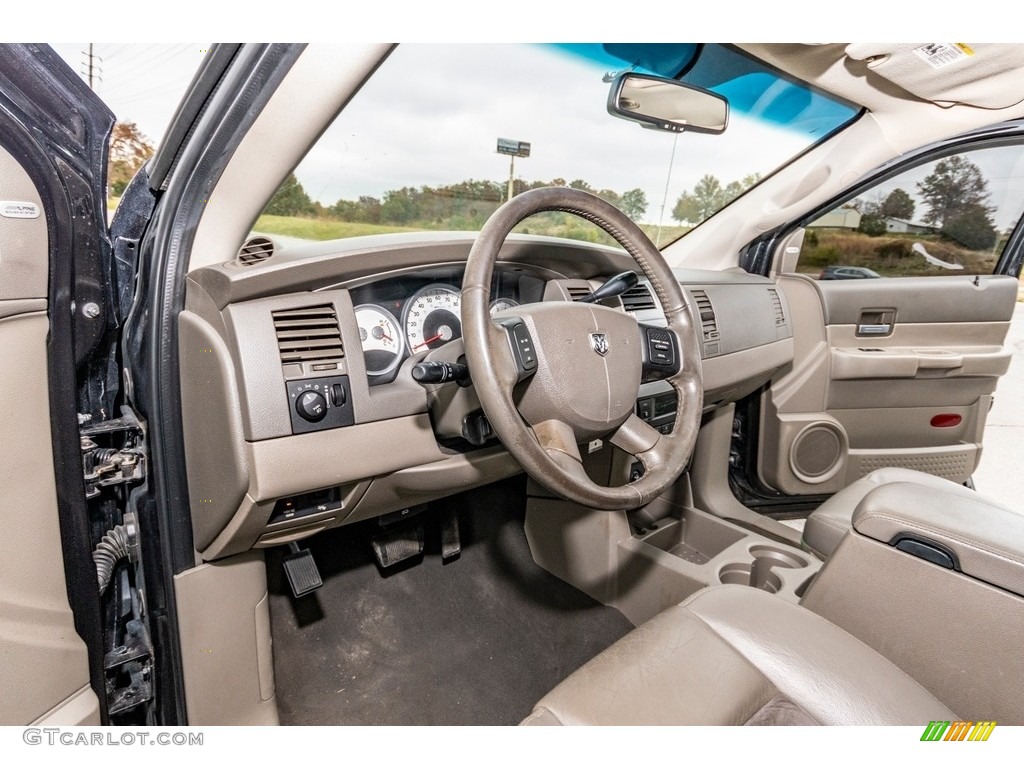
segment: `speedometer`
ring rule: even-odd
[[[417,291],[406,304],[403,314],[403,324],[407,341],[411,353],[438,347],[454,339],[461,338],[460,292],[454,286],[443,284],[431,284]]]
[[[398,323],[392,314],[383,308],[373,304],[365,304],[355,307],[355,313],[367,374],[373,376],[379,376],[389,373],[395,369],[401,361],[404,346]]]

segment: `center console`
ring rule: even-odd
[[[609,511],[581,510],[570,503],[551,498],[530,498],[527,511],[526,531],[536,563],[605,604],[616,607],[637,626],[705,587],[724,584],[741,584],[771,592],[797,603],[821,567],[822,562],[810,554],[688,505],[681,485],[641,509],[641,514]]]
[[[840,626],[886,656],[965,719],[995,719],[993,713],[1002,713],[999,719],[1024,724],[1024,702],[1018,694],[1024,674],[1021,640],[1024,635],[1024,516],[986,500],[981,494],[952,493],[914,483],[885,483],[867,495],[855,510],[852,530],[848,532],[804,596],[801,604]]]

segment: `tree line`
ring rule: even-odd
[[[938,161],[929,175],[915,185],[917,192],[926,209],[922,216],[922,223],[931,226],[939,234],[972,250],[984,250],[994,246],[1000,234],[991,216],[997,208],[989,203],[991,195],[987,181],[978,166],[962,156],[956,155]],[[895,188],[886,195],[875,199],[856,199],[849,205],[862,213],[858,230],[872,236],[884,234],[887,230],[887,219],[911,220],[917,208],[914,198],[902,188]]]
[[[979,250],[990,248],[995,244],[999,235],[992,216],[996,209],[990,202],[988,183],[978,166],[962,156],[956,155],[938,161],[930,173],[916,185],[916,191],[926,209],[921,222],[934,228],[937,233],[970,249]],[[726,205],[760,180],[758,173],[724,184],[715,176],[708,174],[701,178],[693,188],[682,193],[677,200],[672,212],[672,217],[682,224],[696,225]],[[857,198],[846,205],[862,214],[858,230],[872,236],[886,234],[888,219],[911,220],[917,208],[914,198],[903,188],[895,188],[885,195],[873,199]]]
[[[313,217],[374,224],[408,225],[427,222],[447,222],[455,226],[480,226],[507,197],[507,182],[472,179],[441,186],[407,186],[385,192],[381,197],[361,196],[355,199],[340,199],[328,207],[313,200],[293,172],[285,181],[265,208],[264,213],[273,215]],[[517,195],[530,189],[551,186],[566,186],[591,192],[616,206],[634,220],[642,219],[649,205],[644,190],[637,188],[620,193],[609,189],[595,189],[581,178],[568,182],[558,177],[549,181],[526,181],[518,179],[513,182],[513,192]]]
[[[760,174],[756,173],[723,185],[719,179],[711,174],[707,174],[700,179],[693,189],[682,193],[673,207],[672,215],[675,220],[684,225],[697,225],[722,208],[760,180]]]
[[[361,196],[353,200],[341,198],[328,207],[312,199],[292,172],[274,195],[263,212],[276,215],[314,217],[375,224],[409,225],[428,222],[460,228],[479,228],[507,197],[507,182],[472,179],[442,186],[403,187],[385,192],[382,197]],[[938,161],[930,174],[916,184],[917,195],[927,208],[921,219],[945,237],[976,251],[993,247],[1000,235],[991,216],[995,211],[987,181],[978,166],[962,156],[956,155]],[[724,184],[715,175],[705,174],[692,189],[682,192],[671,211],[674,219],[684,225],[697,225],[761,180],[758,173]],[[132,122],[117,122],[112,132],[108,164],[108,182],[111,194],[119,196],[134,175],[155,151],[153,145]],[[858,198],[846,204],[862,214],[858,230],[869,235],[885,234],[887,219],[911,220],[918,206],[912,196],[903,188],[898,188],[874,199]],[[556,178],[549,181],[513,181],[513,194],[544,186],[566,186],[591,192],[617,207],[637,222],[647,213],[648,201],[643,189],[636,188],[620,193],[610,189],[595,189],[585,180]]]

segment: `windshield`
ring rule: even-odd
[[[254,227],[257,232],[320,240],[384,233],[430,230],[477,230],[507,197],[536,186],[563,185],[590,190],[616,205],[638,222],[656,244],[664,246],[690,230],[758,181],[858,115],[856,109],[784,77],[734,49],[719,45],[669,44],[566,45],[404,45],[397,48],[347,106],[273,198]],[[630,69],[674,77],[722,94],[730,101],[729,125],[724,134],[670,133],[646,129],[607,113],[609,81],[615,73]],[[609,243],[611,239],[590,224],[567,214],[545,213],[524,222],[517,231]]]

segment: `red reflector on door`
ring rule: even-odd
[[[938,414],[931,419],[930,423],[932,427],[943,428],[958,426],[962,421],[962,417],[958,414]]]

